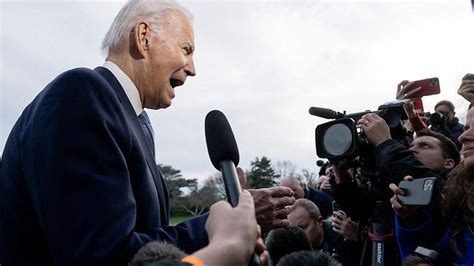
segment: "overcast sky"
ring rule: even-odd
[[[188,79],[185,85],[178,88],[172,106],[165,110],[149,111],[156,134],[157,161],[180,169],[186,178],[205,178],[215,172],[208,157],[204,133],[204,117],[210,110],[219,109],[225,113],[233,129],[239,147],[243,169],[248,169],[250,161],[257,156],[268,156],[273,162],[290,160],[300,169],[317,170],[314,137],[314,128],[327,120],[310,116],[307,109],[311,106],[327,107],[339,111],[357,112],[369,109],[374,110],[382,103],[394,100],[397,83],[404,79],[415,80],[439,76],[442,94],[423,98],[426,109],[431,110],[438,100],[449,99],[455,103],[459,116],[463,119],[468,103],[456,94],[462,76],[468,72],[474,72],[474,17],[469,0],[423,1],[197,1],[180,1],[194,16],[197,76]],[[94,67],[102,64],[105,58],[100,52],[100,43],[112,21],[124,2],[86,1],[1,1],[0,28],[0,151],[2,151],[9,133],[24,108],[48,82],[65,70],[77,67]]]

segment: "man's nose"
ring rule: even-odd
[[[194,62],[192,57],[189,57],[188,60],[187,64],[185,65],[184,69],[188,76],[195,76],[196,74],[196,72]]]

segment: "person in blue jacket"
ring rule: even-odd
[[[392,207],[396,212],[396,235],[399,246],[402,259],[406,260],[410,255],[414,255],[414,251],[418,246],[422,246],[436,250],[444,259],[456,264],[469,265],[474,265],[474,109],[470,109],[467,114],[465,130],[459,139],[463,146],[461,152],[463,159],[459,165],[451,172],[442,193],[442,197],[440,205],[443,212],[443,216],[448,225],[448,229],[442,238],[437,241],[425,241],[431,238],[433,231],[433,221],[431,215],[427,212],[418,207],[407,207],[400,204],[395,196],[391,198]],[[390,187],[395,194],[404,194],[404,192],[394,184],[390,184]],[[408,176],[405,180],[411,180],[412,178]]]

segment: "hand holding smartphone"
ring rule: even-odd
[[[333,200],[332,203],[332,208],[333,214],[334,216],[336,212],[338,212],[345,216],[347,216],[345,212],[343,211],[335,200]]]
[[[399,188],[403,190],[404,195],[397,195],[397,199],[401,205],[408,206],[424,206],[429,205],[431,201],[436,179],[435,177],[428,177],[426,178],[415,179],[411,181],[401,181],[399,184]]]
[[[397,100],[406,99],[418,99],[424,96],[432,95],[440,93],[440,86],[438,78],[434,77],[434,78],[425,79],[421,80],[413,81],[410,82],[405,80],[398,84],[397,91]]]
[[[461,85],[459,89],[458,90],[458,94],[460,95],[470,102],[474,102],[474,74],[470,74],[468,73],[463,77]]]

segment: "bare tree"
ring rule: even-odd
[[[312,172],[307,169],[303,169],[300,175],[299,173],[297,178],[301,181],[305,183],[309,186],[311,187],[315,181],[316,175],[316,173],[314,172]]]
[[[206,187],[194,191],[190,193],[187,197],[183,197],[179,202],[179,203],[183,209],[193,216],[199,215],[207,211],[212,204],[217,201],[212,188]]]
[[[223,180],[222,173],[218,172],[216,172],[216,173],[208,177],[204,182],[204,187],[208,187],[213,189],[211,189],[215,195],[218,200],[226,199],[224,198],[226,197],[225,190],[224,182]]]
[[[221,173],[217,173],[208,177],[201,188],[195,187],[187,197],[180,197],[179,204],[185,211],[194,216],[199,215],[208,210],[212,204],[219,200],[225,199],[225,189],[223,179]]]
[[[295,164],[288,160],[284,160],[286,161],[278,161],[276,164],[275,171],[280,178],[287,177],[292,176],[290,177],[295,177],[296,169],[297,168]]]

